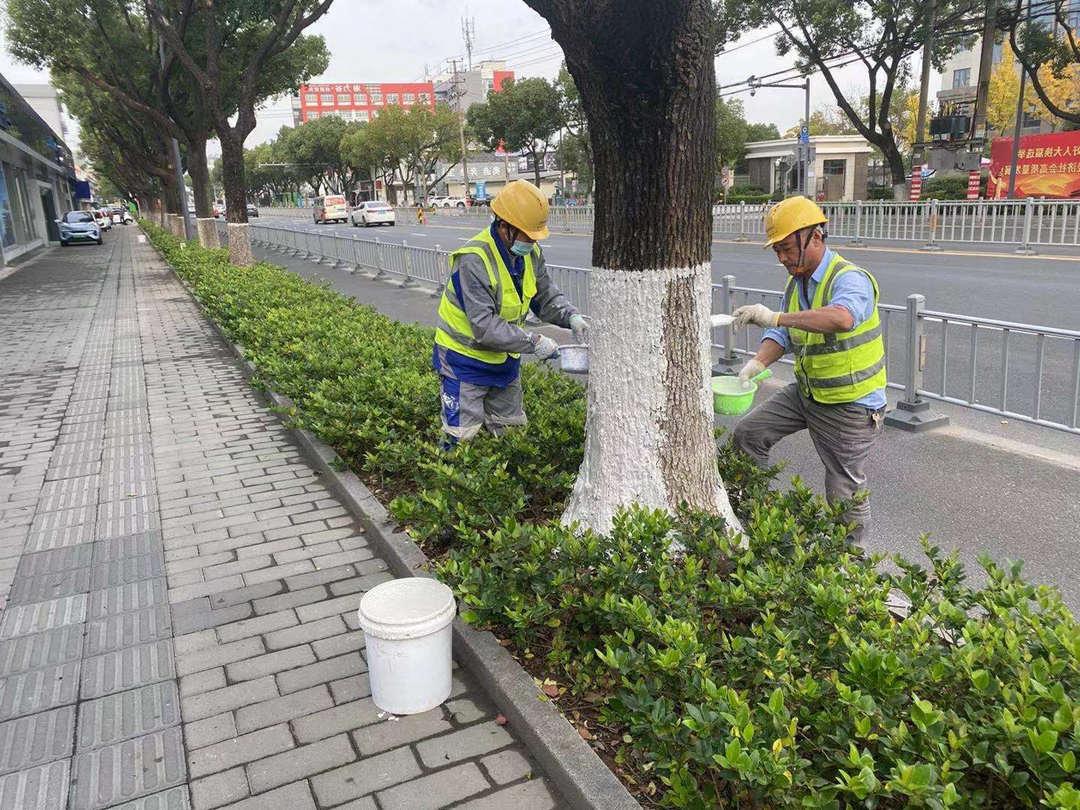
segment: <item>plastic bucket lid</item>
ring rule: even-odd
[[[364,632],[381,639],[396,640],[419,638],[438,631],[447,625],[453,618],[456,612],[456,604],[451,589],[437,580],[427,577],[407,577],[381,583],[362,596],[358,612],[359,625]]]

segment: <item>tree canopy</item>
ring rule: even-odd
[[[529,78],[504,82],[501,91],[489,93],[487,101],[472,105],[467,114],[469,125],[474,137],[491,151],[501,146],[511,152],[528,152],[533,158],[535,181],[539,186],[543,158],[556,134],[565,124],[559,89],[543,78]]]

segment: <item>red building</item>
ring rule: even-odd
[[[410,83],[330,83],[301,85],[299,89],[297,124],[328,114],[338,115],[346,120],[366,122],[372,120],[387,106],[399,106],[407,109],[420,106],[435,110],[435,94],[432,82]]]

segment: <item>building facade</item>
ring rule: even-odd
[[[503,61],[495,60],[482,61],[470,70],[446,71],[435,77],[433,82],[436,99],[456,109],[459,103],[462,111],[467,111],[472,104],[485,102],[490,91],[500,91],[507,80],[513,81],[515,75],[512,70],[507,70]]]
[[[13,87],[61,140],[68,141],[68,132],[57,91],[53,86],[46,84],[17,84]]]
[[[55,220],[75,207],[75,173],[71,152],[60,137],[4,77],[0,77],[0,263],[6,264],[25,253],[47,244],[59,244],[59,232]]]
[[[872,146],[859,135],[837,135],[833,136],[814,136],[809,139],[812,155],[808,178],[810,187],[819,201],[850,201],[867,199],[867,169]],[[793,194],[798,186],[797,142],[795,138],[747,143],[745,157],[749,184],[769,194]]]
[[[392,105],[408,109],[422,106],[434,111],[436,98],[432,82],[411,83],[330,83],[301,85],[292,105],[294,125],[329,115],[336,115],[348,121],[368,122],[375,119],[382,110]]]

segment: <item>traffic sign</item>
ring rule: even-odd
[[[799,143],[805,144],[809,144],[809,134],[807,126],[803,124],[800,128],[798,140],[799,140]]]

